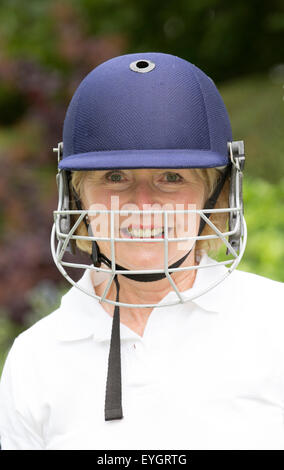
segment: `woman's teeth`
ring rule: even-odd
[[[163,229],[159,228],[153,229],[138,229],[128,228],[127,231],[130,235],[136,238],[147,238],[151,237],[162,236],[164,233]]]

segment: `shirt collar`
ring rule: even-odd
[[[95,293],[91,278],[91,269],[86,269],[82,277],[77,283],[77,287],[73,286],[62,298],[60,307],[58,311],[56,338],[62,341],[71,341],[84,339],[92,337],[97,341],[109,340],[111,336],[112,322],[112,318],[103,308],[98,299],[92,297]],[[120,335],[121,339],[133,337],[137,338],[137,334],[122,323],[120,325]],[[110,275],[98,272],[94,272],[97,285]]]
[[[91,269],[86,269],[83,275],[77,284],[83,291],[74,286],[63,296],[58,312],[56,338],[62,341],[71,341],[84,339],[92,337],[97,341],[109,340],[111,336],[112,322],[112,318],[104,309],[98,300],[90,295],[95,293],[91,278]],[[217,279],[228,276],[229,270],[224,266],[220,264],[213,266],[217,262],[209,257],[204,252],[201,257],[193,287],[181,293],[185,297],[190,296],[196,292],[196,294],[206,287],[215,283]],[[224,286],[221,282],[221,294],[220,296],[220,285],[191,301],[179,304],[179,308],[190,308],[189,305],[194,305],[208,312],[218,312],[223,302],[228,298],[224,299]],[[137,334],[121,322],[120,327],[120,339],[137,338]],[[170,291],[159,303],[159,305],[172,301],[178,300],[174,291]],[[101,273],[95,273],[94,277],[97,283],[102,282]],[[172,310],[173,306],[164,307]],[[157,308],[157,312],[163,309]]]
[[[197,270],[193,287],[181,293],[184,298],[194,298],[192,300],[180,305],[186,306],[188,302],[191,302],[204,310],[211,312],[217,312],[224,307],[223,306],[228,304],[228,298],[230,298],[230,284],[227,279],[230,272],[225,265],[219,263],[215,260],[209,257],[205,251],[203,251],[200,256],[199,267]],[[171,291],[160,303],[168,302],[170,298],[177,298],[175,292]]]

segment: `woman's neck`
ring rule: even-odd
[[[118,275],[118,279],[120,287],[119,294],[119,301],[124,303],[137,304],[158,304],[173,288],[168,279],[165,278],[158,281],[148,282],[137,282],[122,275]],[[148,319],[154,307],[143,308],[139,307],[128,307],[120,306],[120,321],[141,336],[142,336]],[[194,283],[196,275],[196,270],[180,271],[174,272],[171,276],[179,291],[182,292],[191,288]],[[192,252],[180,267],[196,265],[194,252]],[[110,300],[116,300],[116,286],[113,281],[106,298]],[[103,301],[101,304],[106,312],[113,316],[114,310],[114,305]],[[108,281],[108,279],[101,284],[95,287],[95,291],[97,295],[102,296]]]

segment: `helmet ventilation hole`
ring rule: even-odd
[[[137,65],[138,68],[145,68],[149,66],[149,63],[143,60],[144,61],[140,60],[142,61],[138,61],[136,65]]]
[[[141,59],[131,63],[129,66],[132,71],[143,73],[149,72],[155,68],[155,63],[152,62],[152,61],[145,59]]]

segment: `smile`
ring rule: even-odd
[[[150,229],[151,228],[144,228],[146,229],[129,227],[127,228],[121,228],[120,232],[123,239],[124,238],[164,238],[164,231],[163,227]],[[170,233],[171,228],[167,229]]]

